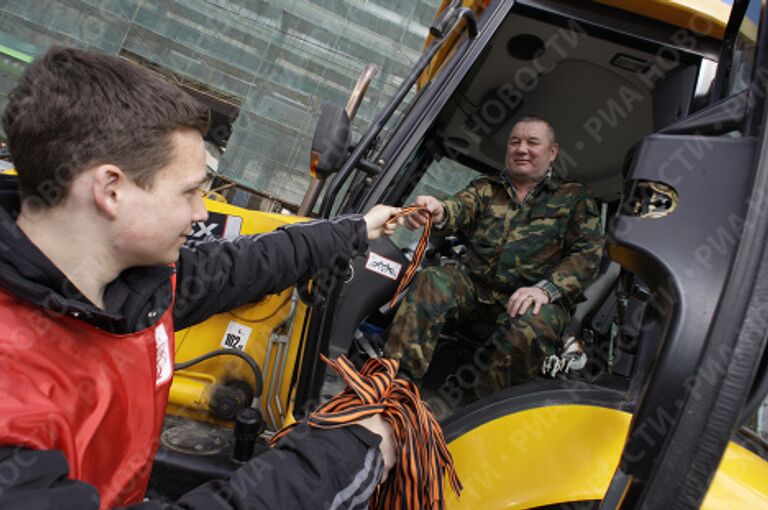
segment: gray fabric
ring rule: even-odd
[[[337,494],[328,510],[347,510],[364,509],[369,506],[369,501],[382,476],[383,468],[383,459],[378,448],[371,448],[368,452],[365,459],[363,467],[352,480],[349,485]]]

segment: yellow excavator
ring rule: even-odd
[[[608,259],[568,329],[584,343],[588,362],[582,370],[541,378],[478,401],[469,397],[473,372],[483,369],[466,346],[483,342],[479,332],[453,324],[424,383],[456,399],[457,411],[441,422],[465,489],[458,500],[447,490],[448,508],[494,509],[753,509],[768,508],[768,451],[761,405],[768,393],[768,355],[766,345],[768,203],[761,198],[768,185],[766,110],[768,39],[763,2],[756,0],[455,0],[442,2],[418,63],[359,140],[351,140],[350,123],[376,70],[366,67],[346,106],[324,105],[309,157],[312,181],[298,216],[267,214],[208,199],[209,221],[197,225],[190,241],[258,233],[309,217],[364,212],[377,202],[404,206],[418,194],[453,193],[479,174],[500,172],[507,134],[517,118],[535,113],[556,125],[562,151],[556,170],[589,186],[602,207]],[[372,244],[368,254],[264,300],[212,318],[177,334],[176,368],[164,430],[150,485],[151,496],[171,499],[207,479],[223,476],[266,448],[264,440],[342,388],[319,358],[344,354],[357,361],[378,355],[394,310],[387,306],[408,263],[414,239],[404,232]],[[423,264],[439,264],[461,256],[460,241],[431,247]],[[387,274],[370,266],[371,256],[388,262]],[[255,442],[245,429],[262,433]]]

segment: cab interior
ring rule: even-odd
[[[554,167],[561,176],[587,185],[602,207],[603,228],[618,208],[633,147],[644,137],[688,116],[708,104],[716,71],[719,41],[649,19],[626,18],[623,11],[597,4],[568,16],[520,2],[513,7],[436,116],[415,150],[404,157],[404,162],[386,188],[381,190],[377,201],[406,206],[419,194],[446,196],[464,187],[478,175],[502,172],[508,134],[516,120],[532,114],[547,119],[554,125],[561,153]],[[586,292],[587,301],[579,306],[569,329],[585,342],[591,363],[584,371],[568,376],[628,389],[636,363],[639,330],[647,288],[644,283],[605,258],[600,275]],[[363,358],[381,353],[394,310],[386,306],[397,284],[365,271],[365,260],[357,259],[352,265],[354,277],[344,283],[335,304],[328,348],[332,356],[344,353]],[[472,357],[472,351],[490,331],[480,325],[454,324],[446,328],[445,342],[437,351],[425,383],[438,388]],[[405,266],[419,233],[399,232],[393,239],[378,241],[371,249]],[[423,264],[438,264],[461,257],[461,239],[433,244]],[[364,189],[353,184],[345,199],[348,211],[363,201]],[[410,116],[415,116],[419,98],[429,91],[427,86],[401,118],[395,131],[406,131]],[[340,387],[327,373],[320,398],[330,396]],[[379,156],[396,161],[392,147],[384,146]],[[685,36],[691,44],[687,49],[675,44]],[[618,318],[625,315],[639,318],[631,324]],[[402,142],[394,137],[390,146]],[[559,5],[564,2],[538,2]]]
[[[622,182],[620,170],[628,150],[642,137],[688,115],[694,103],[707,93],[713,77],[714,62],[684,53],[681,49],[652,48],[642,45],[629,46],[633,42],[630,36],[606,38],[597,33],[590,33],[589,25],[572,20],[566,26],[544,19],[511,14],[505,21],[477,63],[478,73],[470,75],[452,97],[437,119],[433,138],[444,152],[471,166],[494,172],[502,171],[508,133],[515,121],[524,115],[536,115],[554,123],[561,152],[557,169],[563,176],[587,184],[599,200],[610,202],[620,197]]]

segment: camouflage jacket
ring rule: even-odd
[[[481,301],[505,304],[512,293],[519,287],[532,286],[543,280],[550,282],[559,290],[569,308],[583,300],[583,291],[597,275],[603,248],[599,210],[595,201],[583,185],[553,176],[545,178],[520,204],[510,183],[502,176],[477,178],[469,186],[443,202],[447,216],[438,234],[462,233],[468,244],[469,252],[463,262],[476,283]]]

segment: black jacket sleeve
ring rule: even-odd
[[[69,470],[67,461],[61,451],[35,451],[19,447],[0,447],[0,473],[5,473],[0,479],[0,510],[10,510],[25,509],[36,510],[59,508],[63,510],[73,509],[97,510],[99,505],[99,494],[92,485],[83,482],[67,479]]]
[[[182,329],[200,322],[217,313],[230,310],[249,302],[257,301],[268,294],[279,292],[303,279],[307,279],[322,268],[330,268],[338,258],[346,260],[368,248],[365,221],[359,217],[342,217],[331,220],[320,220],[287,226],[270,233],[252,236],[244,236],[232,241],[215,241],[182,248],[177,266],[177,285],[174,315],[176,329]]]
[[[148,501],[128,507],[124,510],[282,510],[287,509],[306,510],[324,508],[339,510],[366,510],[371,497],[383,474],[383,460],[379,448],[380,437],[359,426],[351,426],[339,429],[321,430],[301,425],[282,440],[278,446],[252,460],[236,471],[228,479],[209,482],[185,494],[175,503]],[[60,451],[36,451],[20,448],[2,448],[0,452],[0,473],[13,475],[0,477],[0,510],[50,510],[98,510],[99,498],[96,489],[87,483],[68,479],[68,464]]]

